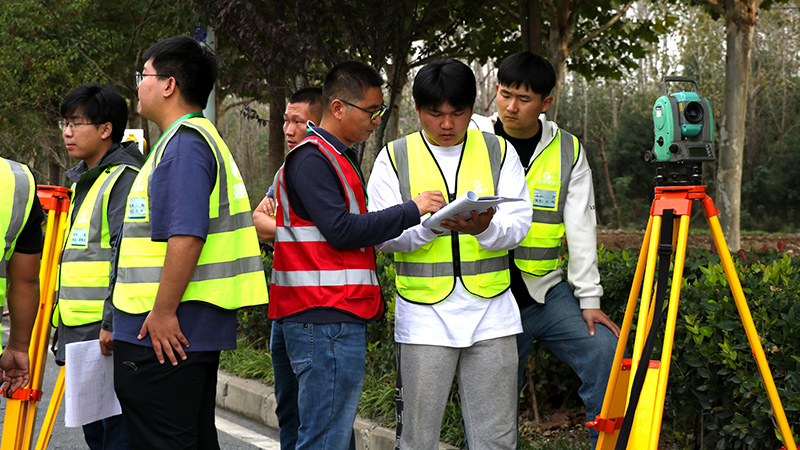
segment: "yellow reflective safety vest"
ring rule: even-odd
[[[210,196],[209,213],[210,223],[207,237],[194,272],[181,301],[201,301],[229,310],[266,303],[268,297],[260,250],[253,222],[248,195],[240,173],[228,148],[211,122],[204,118],[191,115],[180,119],[167,130],[151,153],[134,182],[128,197],[119,252],[116,281],[112,301],[116,308],[128,314],[139,314],[152,310],[161,277],[167,248],[167,242],[155,242],[151,240],[150,208],[150,181],[153,171],[161,161],[167,144],[182,127],[196,130],[207,142],[215,157],[217,164],[216,182]]]
[[[409,253],[395,252],[396,285],[399,295],[412,303],[433,304],[443,301],[454,290],[456,277],[460,277],[466,290],[481,298],[495,298],[510,287],[508,251],[484,251],[473,236],[468,234],[445,232],[417,250]],[[496,196],[500,170],[506,154],[507,144],[504,139],[493,134],[470,129],[467,133],[462,152],[462,158],[456,177],[455,196],[450,201],[472,190],[480,196]],[[389,157],[397,174],[403,201],[407,201],[424,191],[439,190],[447,197],[450,190],[430,149],[419,132],[389,143],[387,147]]]
[[[3,253],[0,259],[0,309],[4,305],[6,296],[7,282],[7,264],[15,249],[17,239],[27,221],[33,206],[36,189],[33,177],[28,167],[22,164],[2,158],[0,158],[0,192],[4,198],[0,205],[0,231],[3,237]]]
[[[70,226],[65,239],[61,262],[58,291],[58,298],[52,318],[52,326],[57,327],[60,319],[65,326],[79,326],[101,321],[104,303],[109,291],[113,250],[110,236],[107,212],[110,194],[116,182],[127,168],[139,172],[137,167],[125,164],[107,167],[94,181],[79,208],[75,211],[73,198],[67,222]]]
[[[565,231],[563,220],[563,212],[572,170],[577,161],[580,146],[577,138],[564,130],[559,129],[555,137],[541,153],[531,162],[526,171],[526,179],[532,203],[533,212],[532,225],[527,235],[513,254],[516,266],[525,273],[540,277],[558,268],[560,248]]]

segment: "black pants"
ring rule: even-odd
[[[204,449],[219,450],[219,446],[215,424],[215,401],[219,352],[186,352],[187,360],[179,360],[178,366],[172,366],[167,359],[163,365],[159,363],[152,348],[119,341],[114,341],[114,384],[133,449],[151,450]]]

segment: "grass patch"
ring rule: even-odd
[[[274,384],[274,377],[271,356],[268,351],[263,349],[251,348],[240,339],[237,343],[237,350],[232,350],[222,351],[220,357],[220,368],[231,374],[244,378],[253,379],[270,384]]]

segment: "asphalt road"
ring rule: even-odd
[[[216,421],[221,449],[244,450],[279,450],[278,431],[267,427],[218,408]],[[88,448],[83,439],[83,434],[81,428],[65,428],[64,423],[64,409],[60,407],[48,448],[53,449],[79,449]],[[60,367],[55,364],[52,353],[49,352],[43,384],[43,398],[37,407],[36,422],[36,430],[34,434],[34,446],[38,437],[50,400],[50,396]],[[2,324],[2,339],[5,344],[8,338],[8,317],[3,317]],[[5,399],[0,399],[0,434],[5,420]]]

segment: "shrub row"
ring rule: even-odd
[[[662,432],[665,438],[681,449],[776,449],[778,433],[772,411],[718,255],[706,250],[690,249],[686,260]],[[790,424],[800,424],[800,302],[800,258],[792,258],[773,249],[760,252],[734,254],[737,271]],[[378,253],[377,264],[384,296],[389,302],[386,318],[379,323],[370,325],[366,380],[360,406],[362,413],[393,427],[394,417],[394,381],[396,373],[394,346],[394,267],[391,255]],[[520,414],[532,418],[534,405],[543,410],[581,407],[577,392],[579,382],[569,369],[541,346],[533,346]],[[603,308],[616,323],[621,324],[638,256],[636,251],[600,248],[599,266],[605,292]],[[240,312],[240,329],[243,342],[254,348],[266,348],[270,336],[265,307]],[[463,445],[458,394],[454,386],[446,414],[441,439],[456,445]],[[271,268],[271,258],[265,253],[265,270]],[[652,359],[661,358],[656,352]]]

